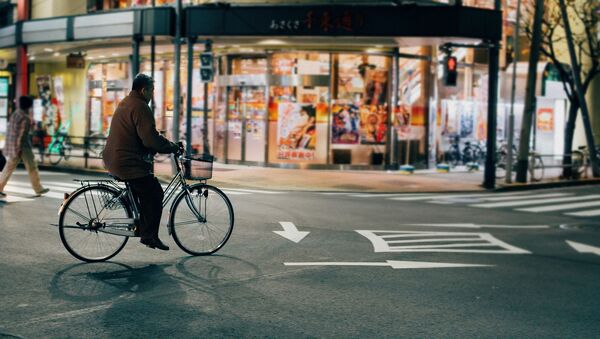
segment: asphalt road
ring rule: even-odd
[[[161,237],[172,249],[168,252],[150,250],[134,239],[110,262],[86,265],[71,257],[60,242],[57,228],[49,224],[56,223],[61,194],[72,189],[72,174],[43,173],[42,178],[51,191],[48,197],[32,198],[25,172],[18,172],[6,190],[12,193],[8,203],[0,203],[0,337],[96,337],[100,338],[231,337],[565,337],[596,338],[600,332],[600,187],[589,187],[482,195],[393,195],[331,194],[261,190],[226,190],[235,208],[236,222],[231,240],[216,255],[192,258],[179,249],[162,226]],[[309,233],[295,242],[275,233],[285,228]]]

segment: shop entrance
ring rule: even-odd
[[[227,149],[227,159],[240,161],[265,162],[266,148],[266,122],[267,116],[266,93],[266,87],[253,85],[250,86],[240,85],[238,86],[227,86],[227,93],[228,127],[227,138],[228,142]]]

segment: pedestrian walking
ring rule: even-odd
[[[21,96],[19,99],[19,107],[9,118],[4,154],[7,158],[7,162],[0,175],[0,198],[6,197],[4,189],[10,177],[16,168],[20,161],[23,161],[24,165],[28,172],[31,184],[38,197],[50,190],[41,186],[38,168],[34,158],[32,147],[31,138],[29,134],[31,125],[30,110],[33,104],[33,99],[28,96]]]

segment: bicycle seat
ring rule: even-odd
[[[587,148],[587,146],[579,146],[578,148],[579,150],[583,150]]]

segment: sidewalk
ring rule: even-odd
[[[398,171],[319,170],[287,169],[238,165],[230,165],[215,163],[210,183],[218,187],[272,190],[345,192],[420,193],[427,192],[461,192],[484,191],[481,185],[483,181],[483,169],[469,173],[463,166],[452,169],[450,173],[439,173],[433,169],[416,171],[412,174],[402,174]],[[497,190],[524,189],[563,186],[563,185],[600,184],[600,180],[596,179],[577,181],[563,181],[556,179],[552,177],[540,183],[516,184],[506,185],[503,180],[497,180]],[[88,169],[83,169],[84,165],[83,159],[71,157],[68,161],[61,161],[58,167],[44,164],[40,168],[55,170],[65,170],[77,172],[105,172],[100,159],[89,159]],[[155,164],[155,172],[158,177],[166,181],[171,178],[171,170],[169,162]]]

